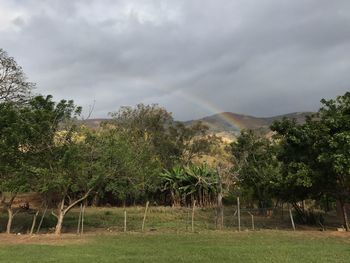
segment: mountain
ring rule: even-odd
[[[298,112],[281,115],[270,117],[257,117],[246,115],[229,112],[224,112],[222,113],[216,114],[202,118],[197,120],[193,120],[184,122],[186,125],[190,125],[195,122],[200,121],[209,127],[209,131],[216,134],[222,135],[226,134],[234,137],[238,135],[242,129],[248,129],[259,130],[263,133],[269,133],[269,126],[276,120],[280,120],[285,117],[289,119],[296,119],[299,124],[305,121],[305,117],[312,114],[312,112]],[[103,121],[107,121],[110,119],[89,119],[82,122],[89,127],[96,130]]]
[[[83,120],[82,123],[88,127],[92,129],[97,129],[99,128],[101,123],[107,121],[111,119],[104,118],[100,118],[98,119],[91,119]]]
[[[246,129],[260,130],[263,132],[268,132],[270,126],[274,121],[283,119],[284,117],[290,119],[296,119],[297,122],[300,123],[304,122],[306,117],[307,116],[312,114],[312,112],[298,112],[281,115],[270,117],[257,117],[246,115],[229,112],[222,112],[224,113],[215,114],[198,120],[194,120],[186,122],[186,124],[190,125],[196,121],[200,121],[204,124],[208,126],[210,131],[214,133],[222,133],[220,132],[231,133],[237,135],[241,130]]]

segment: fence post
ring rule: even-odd
[[[124,210],[124,232],[128,231],[127,230],[127,213],[125,208]]]
[[[84,230],[84,222],[85,208],[86,207],[84,203],[82,211],[81,224],[81,234],[83,234]]]
[[[39,209],[35,214],[33,218],[32,227],[31,225],[30,235],[32,235],[35,227],[36,221],[39,211]]]
[[[252,230],[254,231],[255,230],[254,219],[254,215],[252,213],[248,212],[249,214],[250,216],[251,214],[252,226]]]
[[[191,226],[192,232],[194,232],[194,214],[195,210],[196,200],[193,201],[192,213]]]
[[[82,214],[82,204],[80,204],[80,209],[78,221],[77,231],[77,235],[81,234],[80,233],[81,218]]]
[[[143,219],[142,226],[142,231],[143,233],[144,229],[146,217],[147,212],[149,204],[149,201],[147,201],[146,204],[146,206]]]
[[[240,201],[238,196],[237,198],[237,208],[238,222],[238,230],[240,233],[241,229],[241,222],[240,218],[241,220],[240,215]]]
[[[188,229],[190,222],[190,211],[188,207],[187,212],[187,218],[186,227],[186,231],[188,231]]]
[[[217,200],[216,219],[216,227],[217,229],[219,225],[219,229],[222,230],[224,226],[224,216],[223,205],[222,198],[223,200],[222,185],[222,180],[219,169],[217,169],[218,177],[218,187]]]
[[[282,211],[281,212],[282,222],[284,218],[283,207],[283,203],[282,201],[281,207]]]
[[[289,209],[289,212],[292,225],[294,232],[295,230],[295,226],[293,217],[291,209]]]
[[[37,235],[39,233],[41,226],[43,222],[43,220],[46,214],[47,210],[47,206],[46,206],[43,214],[42,215],[42,216],[37,229]]]

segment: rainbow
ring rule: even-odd
[[[224,121],[230,124],[231,126],[236,128],[240,130],[244,129],[245,126],[240,118],[228,112],[224,112],[224,110],[220,108],[208,101],[193,95],[188,92],[181,94],[181,97],[203,109],[212,113],[213,114],[218,114],[218,117]]]
[[[241,119],[227,112],[210,102],[192,94],[190,92],[182,90],[176,91],[176,95],[189,102],[212,114],[217,114],[221,119],[239,130],[243,130],[245,126]],[[137,79],[146,83],[151,87],[160,91],[173,92],[174,89],[156,81],[156,80],[145,77],[138,77]]]

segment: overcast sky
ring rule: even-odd
[[[183,120],[201,117],[220,111],[229,111],[259,116],[271,116],[290,112],[317,110],[321,97],[331,98],[350,90],[350,0],[171,0],[167,1],[147,0],[0,0],[0,46],[22,66],[30,81],[37,83],[37,92],[54,95],[55,99],[70,98],[86,109],[96,101],[93,117],[106,117],[108,112],[115,111],[122,105],[134,105],[138,103],[158,103],[174,113],[175,118]]]

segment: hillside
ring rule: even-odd
[[[312,114],[311,112],[298,112],[281,115],[270,117],[262,117],[262,118],[246,115],[227,112],[220,113],[197,120],[192,120],[185,123],[189,125],[196,121],[200,121],[209,126],[210,131],[215,132],[228,132],[236,134],[243,130],[243,129],[264,130],[268,131],[271,124],[276,120],[280,120],[285,117],[289,119],[296,119],[300,123],[304,121],[306,116]]]
[[[242,129],[248,129],[259,130],[263,133],[269,133],[269,126],[276,120],[280,120],[285,117],[291,119],[296,119],[300,124],[304,121],[306,116],[312,114],[311,112],[298,112],[281,115],[270,117],[262,117],[262,118],[246,115],[229,112],[225,112],[216,114],[199,119],[185,122],[186,125],[190,125],[195,122],[200,121],[208,126],[210,132],[217,134],[223,137],[234,137],[238,135]],[[94,129],[98,128],[101,122],[109,120],[107,119],[90,119],[88,120],[82,121],[89,127]]]
[[[100,118],[98,119],[93,119],[83,120],[82,123],[88,127],[92,129],[97,129],[99,128],[101,123],[105,121],[106,121],[110,120],[105,118]]]

